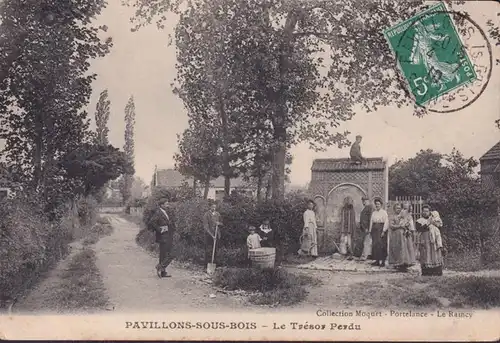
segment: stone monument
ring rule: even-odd
[[[348,197],[352,198],[357,224],[363,207],[361,197],[366,196],[372,200],[376,197],[382,197],[386,206],[388,198],[388,170],[387,162],[384,158],[378,157],[376,158],[363,158],[362,163],[354,163],[350,158],[330,159],[317,159],[313,161],[311,180],[308,191],[311,198],[315,201],[318,229],[318,244],[320,253],[331,253],[335,251],[340,242],[341,216],[344,198]]]

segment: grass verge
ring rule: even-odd
[[[298,274],[293,274],[283,269],[266,269],[244,268],[222,268],[216,271],[214,279],[214,285],[230,291],[239,290],[250,292],[258,292],[250,297],[250,302],[259,305],[274,305],[289,306],[300,302],[306,298],[307,293],[306,287],[312,285],[318,285],[320,281],[309,276]]]
[[[95,252],[86,246],[83,250],[75,254],[71,259],[66,269],[64,269],[60,275],[57,287],[52,289],[52,291],[46,300],[50,308],[56,307],[59,312],[72,312],[76,311],[81,312],[87,312],[99,309],[104,309],[108,303],[102,278],[96,265],[96,257]]]
[[[358,305],[362,304],[380,308],[395,307],[401,307],[412,308],[416,307],[435,308],[487,308],[500,307],[500,277],[476,276],[431,277],[418,276],[401,279],[391,279],[376,282],[368,281],[352,285],[349,290],[349,304]]]
[[[100,238],[111,235],[113,228],[108,220],[105,216],[104,218],[98,218],[97,223],[92,226],[89,231],[85,238],[83,239],[82,244],[85,246],[96,244]]]

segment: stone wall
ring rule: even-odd
[[[340,242],[340,231],[343,200],[349,196],[353,201],[356,214],[356,227],[359,222],[360,213],[363,207],[361,197],[366,196],[371,199],[378,196],[387,202],[387,177],[386,162],[381,158],[369,159],[366,164],[354,165],[347,159],[331,159],[315,160],[313,163],[311,181],[309,187],[309,196],[315,200],[318,228],[318,241],[320,253],[333,253]]]

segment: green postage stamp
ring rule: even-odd
[[[401,70],[418,105],[422,106],[463,85],[474,81],[477,77],[474,67],[462,42],[456,27],[444,3],[440,3],[425,11],[384,31],[385,36],[392,50],[395,54]]]

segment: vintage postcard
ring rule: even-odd
[[[0,13],[0,340],[111,340],[480,341],[500,339],[500,37],[500,6],[499,1],[357,0],[1,0]]]

